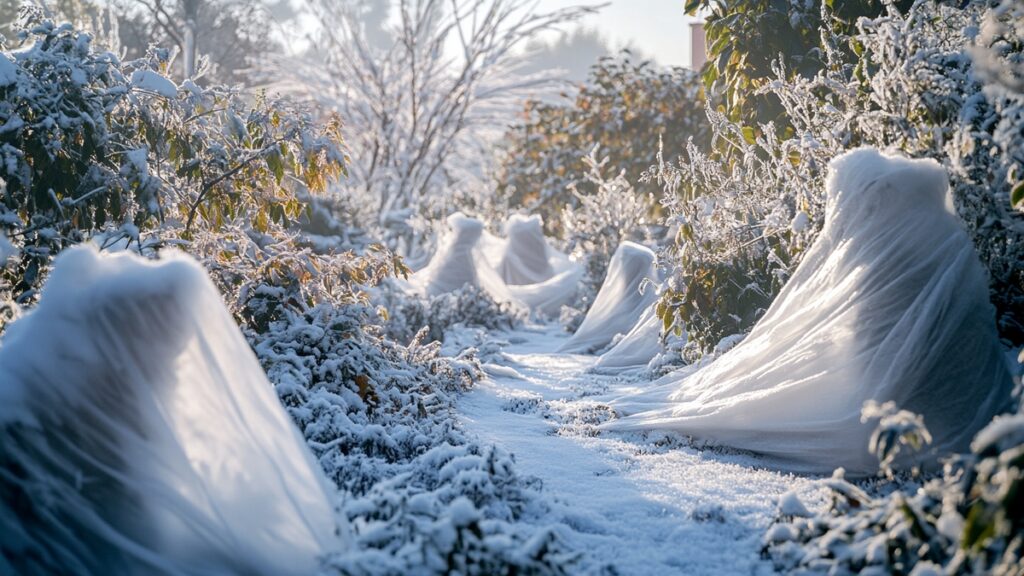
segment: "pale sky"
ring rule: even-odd
[[[599,14],[589,17],[583,22],[584,26],[598,29],[603,36],[610,38],[615,48],[627,44],[635,46],[646,55],[663,65],[690,66],[690,41],[689,24],[693,19],[684,15],[684,0],[612,0]],[[600,1],[564,0],[540,0],[538,6],[541,10],[554,9],[581,4],[600,4]]]
[[[597,30],[604,37],[610,40],[613,48],[620,48],[628,44],[638,49],[647,57],[652,58],[662,65],[690,66],[690,42],[689,23],[693,20],[684,14],[684,0],[589,0],[538,0],[537,8],[542,11],[577,5],[590,5],[609,4],[597,14],[586,18],[580,23],[584,27]],[[315,26],[314,22],[303,17],[304,26]]]

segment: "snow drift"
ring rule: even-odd
[[[643,286],[645,279],[656,283],[658,279],[655,254],[649,249],[633,242],[624,241],[617,248],[610,261],[606,277],[588,313],[575,333],[560,347],[559,352],[588,354],[601,350],[610,344],[616,335],[629,332],[648,308],[652,306],[657,297],[656,291],[653,286]]]
[[[153,574],[308,574],[317,570],[319,554],[342,549],[328,483],[278,400],[257,361],[202,268],[188,257],[172,253],[156,264],[128,254],[101,255],[90,247],[77,247],[60,255],[35,311],[9,327],[0,354],[0,573]]]
[[[922,415],[935,441],[927,452],[903,458],[899,465],[931,464],[939,454],[967,451],[972,435],[1009,405],[1012,380],[997,336],[984,271],[962,226],[953,211],[945,171],[934,161],[890,157],[872,149],[859,149],[840,156],[830,164],[826,221],[823,231],[775,302],[743,342],[701,370],[676,372],[661,379],[651,393],[617,402],[621,411],[634,414],[609,425],[616,429],[669,428],[722,444],[766,454],[793,471],[828,473],[840,465],[852,474],[873,474],[879,465],[867,449],[872,424],[859,421],[863,403],[892,401],[899,407]]]

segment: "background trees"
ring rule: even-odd
[[[652,62],[635,58],[628,50],[611,57],[602,57],[590,70],[587,80],[574,92],[565,91],[555,100],[530,99],[526,102],[520,120],[506,133],[501,170],[498,176],[497,193],[512,207],[543,215],[547,230],[557,234],[561,232],[561,211],[566,207],[579,207],[579,196],[594,194],[598,187],[587,177],[590,170],[585,158],[595,149],[598,159],[608,157],[604,170],[612,177],[618,172],[642,194],[660,195],[659,187],[640,182],[641,174],[656,162],[659,140],[670,150],[683,148],[691,137],[701,146],[707,145],[709,135],[700,83],[696,73],[682,68],[661,68]]]
[[[290,4],[285,0],[112,0],[119,23],[119,39],[129,58],[143,57],[151,43],[167,49],[174,48],[181,53],[174,72],[182,77],[191,77],[197,70],[199,56],[204,56],[216,68],[217,80],[226,83],[240,82],[261,57],[280,49],[271,33],[274,25],[273,14],[279,18],[288,14]]]
[[[438,0],[399,0],[392,6],[399,16],[396,27],[367,27],[362,19],[365,4],[319,0],[311,4],[323,26],[316,48],[301,62],[290,61],[280,64],[278,77],[324,108],[337,111],[345,120],[352,160],[345,187],[363,213],[359,219],[376,230],[387,243],[417,263],[430,254],[431,222],[450,212],[454,205],[481,205],[489,194],[487,177],[504,120],[523,97],[551,85],[553,75],[520,73],[523,57],[520,50],[539,33],[576,20],[592,10],[575,7],[544,13],[532,11],[532,3],[522,0],[477,0],[452,4]]]

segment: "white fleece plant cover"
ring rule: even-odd
[[[649,249],[633,242],[623,241],[612,256],[605,279],[589,311],[577,330],[560,348],[559,352],[586,354],[593,353],[607,347],[617,335],[629,332],[648,308],[652,306],[657,298],[656,289],[650,282],[658,282],[655,254]]]
[[[185,255],[170,254],[156,264],[128,254],[101,255],[89,246],[70,249],[59,257],[36,310],[8,327],[0,354],[0,574],[310,574],[318,569],[318,555],[343,548],[331,499],[332,490],[202,268]]]
[[[482,221],[455,212],[448,219],[447,235],[429,264],[413,276],[411,283],[413,288],[431,296],[451,292],[468,284],[483,289],[497,301],[511,302],[545,315],[558,315],[562,305],[571,302],[576,292],[581,272],[580,267],[565,255],[550,247],[543,234],[539,217],[512,216],[507,226],[509,239],[499,239],[485,231]]]
[[[647,366],[662,350],[661,337],[663,322],[656,314],[656,304],[647,307],[638,321],[626,335],[598,358],[594,368],[602,372],[616,372],[629,369]],[[653,290],[653,287],[647,288]]]
[[[503,245],[503,249],[497,268],[506,285],[525,285],[541,283],[553,277],[556,273],[550,257],[552,251],[542,231],[542,221],[539,215],[528,216],[512,215],[505,226],[506,239]]]
[[[543,233],[542,220],[538,215],[529,216],[513,215],[506,224],[506,240],[496,239],[500,255],[497,268],[511,296],[531,310],[539,312],[547,316],[558,316],[563,305],[570,304],[575,298],[582,272],[581,267],[567,256],[551,247]]]
[[[483,289],[498,301],[510,301],[511,297],[504,282],[496,271],[488,262],[485,254],[484,225],[480,220],[466,216],[460,212],[456,212],[447,218],[448,229],[436,252],[427,266],[413,275],[411,282],[414,288],[418,289],[431,296],[452,292],[466,285],[470,285]]]
[[[618,401],[618,408],[632,415],[609,424],[611,429],[672,429],[709,441],[769,455],[782,468],[803,472],[828,473],[840,466],[856,476],[877,472],[877,460],[866,450],[874,423],[860,423],[861,408],[867,400],[892,401],[900,408],[921,414],[935,441],[926,453],[903,457],[899,465],[932,464],[938,455],[968,450],[970,438],[996,414],[1008,408],[1012,383],[1007,363],[997,337],[985,274],[973,247],[952,208],[946,173],[936,162],[887,156],[873,149],[859,149],[840,156],[830,164],[826,220],[823,231],[774,303],[743,342],[701,370],[682,370],[664,377],[649,394]]]

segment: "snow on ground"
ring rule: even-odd
[[[792,489],[813,509],[823,505],[825,493],[811,479],[765,470],[755,456],[694,447],[681,437],[661,434],[643,436],[596,432],[595,426],[612,416],[603,403],[644,383],[642,379],[619,376],[602,376],[586,373],[596,357],[553,353],[568,336],[557,326],[525,329],[500,335],[512,344],[504,350],[501,366],[492,366],[489,378],[459,401],[459,411],[466,427],[485,442],[500,445],[515,455],[519,472],[542,479],[544,492],[555,501],[550,522],[571,527],[559,531],[573,548],[587,554],[594,563],[612,568],[616,574],[730,574],[771,573],[771,564],[760,556],[764,533],[775,516],[778,498]]]

